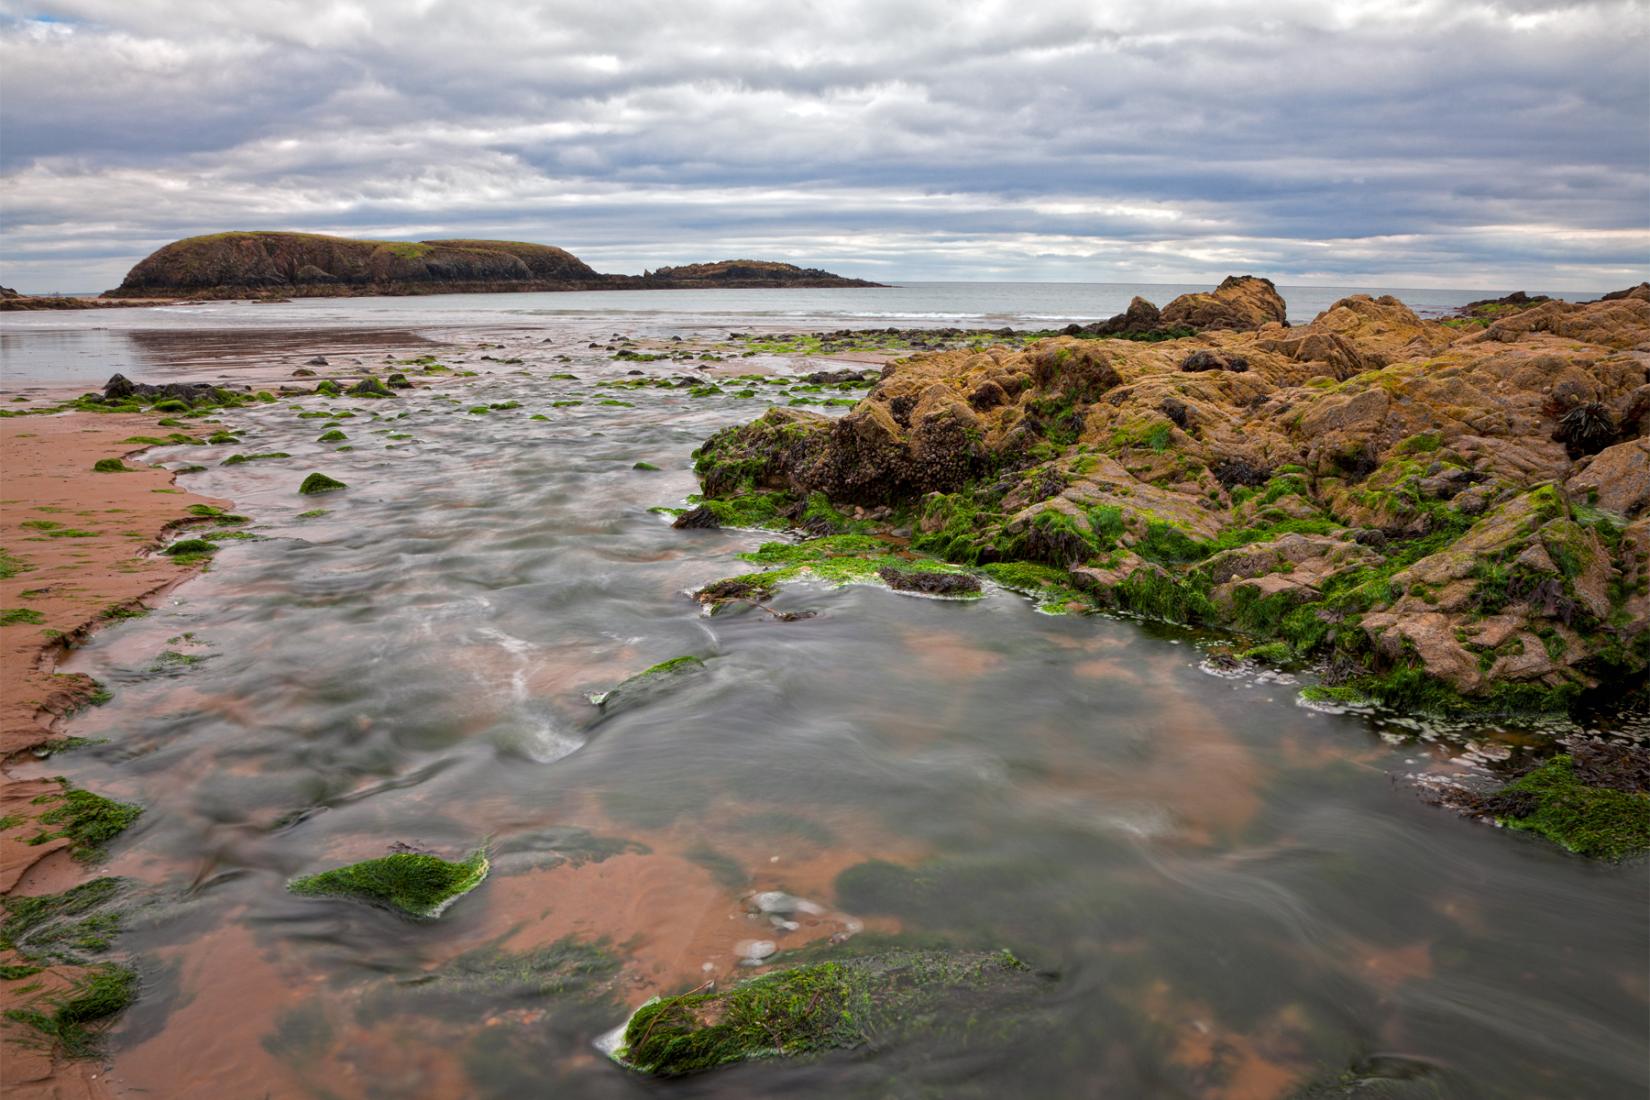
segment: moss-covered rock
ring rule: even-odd
[[[705,662],[696,656],[684,655],[663,661],[629,677],[613,688],[605,692],[594,693],[589,696],[591,703],[599,707],[605,717],[641,703],[679,684],[682,679],[705,671]]]
[[[1264,281],[1237,279],[1179,306],[1204,332],[1193,341],[1065,339],[916,356],[891,364],[865,399],[842,418],[780,408],[711,436],[694,455],[705,496],[678,524],[843,530],[811,515],[813,499],[885,532],[909,527],[911,549],[963,565],[1051,569],[1031,586],[1140,616],[1232,631],[1244,650],[1268,644],[1267,660],[1331,663],[1343,679],[1389,706],[1456,711],[1563,706],[1642,682],[1650,663],[1650,522],[1641,448],[1626,442],[1598,449],[1607,433],[1644,420],[1643,377],[1616,350],[1650,339],[1650,299],[1630,297],[1584,304],[1546,302],[1470,334],[1421,319],[1395,299],[1350,296],[1299,329],[1277,325],[1281,303]],[[1578,473],[1563,418],[1593,405]],[[1226,306],[1248,312],[1227,329]]]
[[[450,861],[425,852],[405,851],[290,880],[288,890],[298,895],[354,898],[394,910],[417,919],[435,919],[459,898],[478,887],[491,867],[485,850],[477,850],[461,861]]]
[[[397,396],[386,384],[375,377],[370,376],[354,384],[347,392],[347,396],[363,398],[393,398]]]
[[[888,1046],[913,1035],[941,1035],[966,1043],[971,1029],[990,1030],[1043,997],[1047,985],[1010,954],[906,950],[895,951],[814,963],[772,973],[714,992],[696,992],[650,1001],[630,1018],[614,1056],[621,1063],[651,1075],[674,1078],[753,1060],[820,1055],[831,1051]]]
[[[346,484],[319,472],[312,472],[304,479],[299,488],[299,493],[306,495],[313,495],[332,492],[347,488]]]
[[[1580,855],[1616,861],[1650,852],[1650,749],[1637,745],[1578,742],[1565,754],[1558,755],[1513,780],[1496,794],[1469,801],[1468,809],[1490,816],[1510,828],[1536,833]]]

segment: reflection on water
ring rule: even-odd
[[[74,733],[109,743],[52,760],[50,770],[147,806],[108,868],[187,895],[193,904],[124,938],[143,960],[146,993],[113,1037],[115,1079],[133,1096],[630,1096],[637,1084],[591,1045],[647,997],[750,973],[749,959],[833,939],[899,934],[1011,950],[1057,977],[1058,1020],[1033,1043],[901,1048],[809,1065],[755,1065],[682,1084],[688,1095],[1061,1095],[1271,1097],[1374,1058],[1448,1097],[1639,1096],[1648,1016],[1642,964],[1648,894],[1642,868],[1600,867],[1431,809],[1385,778],[1428,749],[1382,742],[1360,719],[1297,708],[1287,684],[1207,675],[1190,640],[1111,619],[1047,617],[1007,592],[967,604],[912,598],[869,587],[787,587],[774,605],[819,614],[790,624],[753,611],[705,618],[683,591],[730,572],[759,535],[676,531],[647,509],[693,492],[689,453],[714,428],[755,414],[755,403],[652,389],[624,395],[634,408],[597,405],[597,363],[575,364],[584,381],[551,380],[547,353],[523,340],[524,367],[353,409],[346,452],[314,441],[327,424],[278,405],[226,413],[249,452],[287,451],[294,457],[222,468],[220,448],[167,448],[150,457],[209,466],[184,482],[251,515],[262,541],[225,542],[214,567],[150,616],[104,632],[71,665],[112,685],[114,701],[76,721]],[[287,895],[287,877],[381,853],[401,840],[454,855],[487,841],[495,873],[436,925],[415,925],[361,905]],[[603,717],[585,698],[656,662],[685,653],[706,665],[643,704]],[[294,491],[312,468],[348,482],[349,492],[311,499]],[[156,664],[187,633],[193,663]],[[522,407],[472,416],[471,405],[513,400]]]
[[[99,389],[114,373],[124,373],[141,381],[162,382],[184,377],[238,383],[249,368],[267,374],[269,366],[282,363],[287,372],[320,352],[349,358],[371,352],[371,363],[382,359],[387,349],[399,354],[420,354],[427,341],[408,332],[392,330],[332,330],[249,328],[210,330],[187,328],[21,328],[12,320],[0,332],[0,372],[8,388],[49,384]],[[118,310],[123,315],[142,311]]]

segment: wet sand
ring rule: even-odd
[[[195,521],[186,509],[192,504],[225,504],[175,489],[170,472],[133,463],[131,473],[94,473],[94,461],[143,451],[143,445],[123,442],[134,435],[166,435],[150,415],[72,413],[8,418],[0,422],[0,545],[5,552],[0,608],[37,613],[0,627],[0,754],[9,763],[54,740],[60,720],[87,703],[97,686],[86,676],[56,674],[55,667],[68,648],[94,631],[112,610],[132,608],[157,597],[196,571],[152,552],[175,527]],[[0,895],[58,893],[92,876],[66,852],[69,842],[61,838],[30,846],[25,839],[38,833],[36,796],[59,788],[51,779],[15,779],[9,767],[0,764],[0,817],[22,817],[22,822],[0,832]],[[31,1031],[8,1021],[0,1032],[0,1087],[9,1098],[106,1096],[97,1063],[58,1063],[34,1043]],[[35,996],[18,991],[23,982],[0,982],[0,1009],[14,1008]],[[36,976],[46,994],[66,987],[74,975],[59,967]]]

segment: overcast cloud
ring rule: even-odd
[[[388,238],[492,236],[560,244],[606,272],[738,256],[785,259],[872,278],[1187,281],[1251,271],[1296,284],[1605,290],[1646,278],[1650,252],[1650,0],[1590,2],[1395,0],[1313,3],[822,0],[810,3],[416,0],[82,0],[0,3],[0,283],[29,291],[106,289],[147,252],[176,237],[231,228],[298,229]]]

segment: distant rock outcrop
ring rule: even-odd
[[[1066,327],[1065,335],[1113,337],[1152,341],[1188,336],[1198,332],[1218,330],[1253,331],[1273,322],[1288,327],[1285,302],[1269,279],[1247,275],[1226,277],[1213,292],[1180,295],[1160,310],[1151,301],[1135,296],[1125,311],[1105,321]]]
[[[875,287],[881,285],[870,281],[847,278],[816,268],[802,268],[786,263],[745,259],[736,259],[659,268],[640,278],[642,285],[676,288],[703,287],[768,287],[777,286],[800,287]]]
[[[355,240],[316,234],[284,232],[229,232],[183,239],[166,245],[135,265],[121,286],[104,297],[145,297],[239,298],[430,294],[434,293],[698,287],[877,286],[820,270],[764,261],[736,260],[661,269],[642,276],[602,275],[562,248],[521,242],[463,239],[405,242]]]
[[[1272,322],[1287,325],[1286,304],[1270,279],[1254,276],[1228,276],[1212,293],[1196,293],[1181,295],[1162,309],[1162,326],[1169,329],[1185,327],[1202,331],[1219,329],[1250,331]]]

